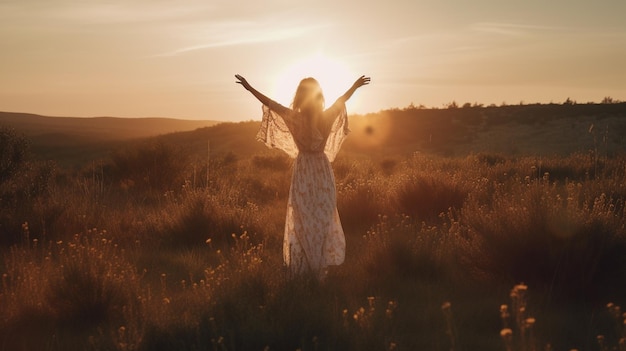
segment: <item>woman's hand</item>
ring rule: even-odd
[[[365,85],[369,84],[371,79],[370,77],[366,77],[363,75],[360,77],[354,82],[353,87],[355,90],[360,87]]]
[[[363,75],[357,79],[346,93],[340,97],[339,97],[338,101],[342,101],[345,103],[353,94],[359,87],[369,84],[371,79],[370,78]]]
[[[276,103],[272,100],[252,87],[242,75],[236,74],[235,76],[237,80],[236,83],[241,85],[247,90],[263,104],[267,106],[274,106]]]
[[[244,77],[238,74],[234,75],[237,79],[236,83],[239,84],[241,84],[246,90],[250,91],[252,87],[251,86]]]

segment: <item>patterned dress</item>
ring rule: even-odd
[[[345,239],[336,206],[335,180],[331,165],[349,131],[346,108],[344,102],[338,101],[325,111],[316,127],[301,114],[274,102],[268,106],[263,105],[263,118],[257,138],[269,147],[284,150],[290,157],[295,158],[288,203],[283,244],[283,255],[285,264],[295,273],[311,272],[321,277],[325,272],[326,266],[343,264],[345,253]]]

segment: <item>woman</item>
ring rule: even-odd
[[[257,139],[263,142],[269,147],[281,149],[295,160],[289,196],[283,244],[283,255],[285,263],[295,273],[311,272],[321,278],[325,276],[327,266],[343,264],[345,253],[345,240],[336,206],[335,182],[331,164],[349,130],[345,103],[359,87],[369,84],[371,78],[362,76],[329,108],[325,110],[323,93],[318,82],[312,78],[306,78],[301,81],[296,92],[290,109],[272,100],[255,89],[240,75],[235,75],[237,81],[263,104],[263,114],[261,128],[257,135]]]

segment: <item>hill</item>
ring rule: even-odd
[[[0,112],[0,126],[9,126],[30,139],[33,152],[39,157],[45,159],[54,159],[65,165],[75,165],[104,155],[121,142],[136,139],[151,137],[169,133],[180,132],[218,124],[218,121],[202,120],[188,120],[169,118],[133,118],[99,117],[84,118],[72,117],[52,117],[26,113]]]
[[[341,156],[386,158],[419,152],[462,157],[472,153],[485,153],[515,156],[560,156],[578,152],[586,153],[592,151],[602,155],[616,154],[626,150],[626,103],[605,104],[546,104],[491,106],[469,106],[458,108],[434,109],[417,108],[391,109],[365,115],[350,116],[351,134],[344,144]],[[93,118],[63,118],[21,114],[0,113],[0,124],[10,125],[30,138],[33,152],[42,159],[53,159],[62,165],[76,165],[106,156],[112,150],[122,147],[131,140],[139,141],[146,138],[177,145],[190,154],[205,160],[209,143],[212,156],[247,157],[254,154],[272,152],[255,139],[260,123],[256,121],[232,123],[220,123],[213,121],[194,121],[159,118],[128,119],[107,117]],[[132,148],[137,144],[126,144]]]
[[[471,153],[486,153],[516,156],[561,156],[579,152],[595,151],[603,155],[619,153],[626,149],[626,103],[614,104],[599,104],[567,105],[547,104],[505,106],[428,109],[410,108],[386,110],[365,115],[350,116],[351,133],[344,144],[340,155],[358,157],[394,157],[419,152],[463,157]],[[257,153],[269,152],[265,146],[255,140],[260,122],[242,122],[238,123],[226,123],[206,128],[160,136],[158,140],[179,145],[201,157],[206,157],[207,142],[210,142],[212,155],[232,154],[244,157]]]
[[[450,156],[463,156],[468,154],[485,152],[512,155],[536,155],[541,156],[566,155],[576,152],[587,152],[591,150],[607,153],[615,153],[626,149],[626,103],[607,104],[546,104],[491,106],[487,107],[471,106],[461,108],[429,109],[410,108],[389,110],[354,118],[352,122],[353,135],[346,143],[345,148],[370,152],[377,148],[381,148],[383,153],[427,152]]]

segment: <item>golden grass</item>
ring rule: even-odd
[[[45,190],[33,193],[2,185],[3,198],[13,198],[10,208],[3,201],[2,234],[12,239],[2,247],[0,305],[0,350],[19,349],[172,350],[269,350],[445,349],[528,350],[544,348],[549,343],[554,350],[595,348],[601,333],[603,346],[616,347],[624,336],[615,326],[624,320],[611,306],[624,305],[626,270],[625,161],[620,157],[597,159],[578,154],[557,158],[511,158],[501,155],[480,154],[456,159],[414,155],[378,161],[341,158],[335,164],[339,211],[346,233],[348,249],[345,264],[333,268],[323,283],[310,276],[292,277],[282,264],[282,233],[290,176],[289,164],[279,156],[261,154],[254,157],[211,163],[210,184],[194,180],[193,167],[179,168],[174,185],[131,186],[104,164],[100,172],[69,173],[61,177],[47,177]],[[516,300],[509,302],[510,287],[516,286]],[[528,288],[522,297],[520,283]]]

